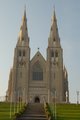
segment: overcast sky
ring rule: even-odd
[[[4,96],[8,87],[9,74],[11,66],[13,65],[14,49],[16,45],[19,31],[20,30],[21,22],[24,10],[24,6],[26,5],[27,20],[28,29],[28,33],[30,38],[31,58],[32,58],[37,51],[38,46],[40,49],[40,51],[45,58],[46,58],[46,49],[48,44],[48,40],[51,24],[51,17],[53,13],[54,7],[55,6],[56,15],[57,17],[58,29],[61,42],[61,43],[63,50],[64,63],[67,69],[68,73],[69,86],[70,96],[70,102],[76,102],[76,91],[80,90],[80,0],[0,0],[0,96]]]

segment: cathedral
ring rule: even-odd
[[[29,103],[27,102],[34,103],[38,102],[43,103],[44,101],[44,100],[49,103],[53,103],[55,101],[58,103],[69,102],[69,98],[68,79],[68,74],[66,68],[63,63],[63,50],[60,43],[60,39],[58,31],[57,20],[55,10],[51,20],[51,25],[50,32],[48,40],[48,45],[46,51],[46,60],[40,52],[39,49],[33,57],[34,58],[30,59],[30,55],[31,51],[29,43],[30,41],[28,34],[27,19],[26,14],[26,10],[24,10],[24,14],[22,18],[22,22],[16,46],[14,50],[14,55],[13,66],[10,72],[8,87],[7,94],[7,100],[10,102],[17,102],[20,100],[25,103]]]

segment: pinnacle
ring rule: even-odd
[[[52,17],[52,20],[50,21],[52,21],[51,25],[53,25],[55,21],[56,22],[57,22],[55,9],[54,10]]]

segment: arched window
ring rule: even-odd
[[[55,42],[56,41],[54,37],[53,41]]]
[[[21,51],[20,49],[18,53],[19,55],[20,57],[21,55]]]
[[[25,50],[23,50],[23,56],[25,56]]]
[[[55,46],[56,42],[55,37],[53,40],[53,43]]]
[[[35,80],[43,80],[43,70],[39,62],[38,62],[33,65],[32,74],[32,79]]]
[[[55,52],[51,51],[51,57],[54,57],[54,53]]]
[[[55,57],[58,57],[58,52],[56,50],[55,55]]]

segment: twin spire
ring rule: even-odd
[[[25,6],[24,13],[24,14],[22,18],[22,22],[19,34],[18,40],[18,44],[16,44],[20,46],[24,45],[25,47],[25,45],[29,46],[29,39],[28,34],[27,23],[26,12],[26,8]],[[59,42],[59,37],[57,25],[57,22],[55,10],[54,11],[54,12],[52,16],[51,23],[51,27],[49,39],[49,44],[47,45],[51,47],[52,45],[53,47],[53,42],[55,39],[58,45],[61,44]],[[60,44],[58,44],[58,43],[59,43]]]

